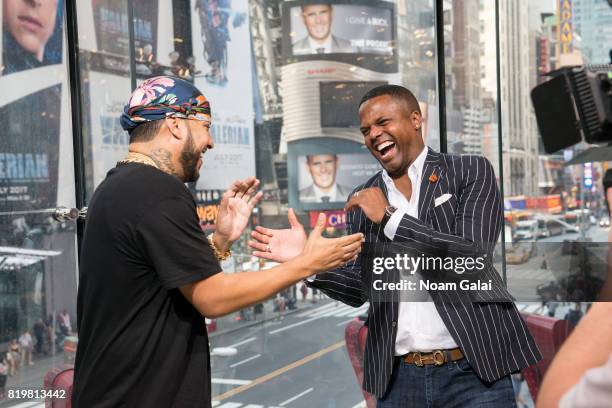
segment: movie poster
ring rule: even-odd
[[[72,148],[72,136],[70,130],[70,106],[66,70],[63,64],[63,1],[47,1],[39,5],[20,1],[5,1],[2,10],[2,72],[0,78],[0,120],[3,125],[0,141],[0,212],[39,210],[56,206],[60,196],[64,206],[74,203],[74,178]],[[63,178],[59,186],[60,174]]]
[[[252,81],[252,62],[247,0],[192,0],[192,11],[193,52],[195,59],[195,84],[204,94],[211,103],[212,117],[212,125],[211,132],[216,146],[205,154],[200,178],[196,185],[196,190],[227,189],[234,180],[255,175],[254,134],[254,119]]]
[[[124,105],[128,99],[131,92],[130,87],[130,78],[109,73],[90,71],[86,89],[89,102],[89,123],[91,151],[91,159],[89,163],[92,167],[93,184],[87,190],[92,191],[105,178],[108,171],[116,165],[117,161],[121,160],[127,154],[129,142],[129,134],[121,128],[120,119]]]

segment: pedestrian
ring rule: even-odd
[[[185,183],[198,181],[205,153],[214,146],[210,131],[212,120],[209,102],[193,84],[177,78],[165,76],[146,79],[134,91],[119,120],[129,135],[129,152],[109,173],[90,198],[81,248],[77,302],[77,323],[79,339],[75,363],[72,403],[73,408],[90,408],[114,406],[145,407],[211,407],[210,357],[205,318],[217,318],[260,302],[309,276],[356,258],[361,246],[362,233],[331,239],[322,237],[325,219],[322,213],[304,248],[291,262],[265,270],[240,273],[223,273],[219,262],[230,257],[232,244],[241,236],[262,196],[257,190],[260,181],[253,177],[235,181],[222,195],[216,219],[215,232],[207,237],[200,226],[195,201]]]
[[[43,353],[44,338],[46,326],[42,318],[39,318],[34,325],[33,328],[34,337],[36,341],[35,347],[35,351],[38,355]]]
[[[0,361],[0,400],[1,400],[6,397],[5,396],[5,388],[7,380],[8,372],[8,368],[7,363],[5,359],[5,355],[4,352],[1,356]]]
[[[24,365],[34,365],[32,359],[33,343],[33,339],[28,329],[19,337],[19,344],[21,351],[21,359]]]
[[[302,295],[302,303],[306,302],[306,298],[308,293],[308,288],[306,284],[304,283],[302,283],[300,287],[300,291]]]
[[[277,310],[278,314],[277,319],[282,320],[284,319],[284,314],[286,306],[286,298],[280,293],[279,292],[276,296],[274,301],[275,305],[275,309]]]
[[[69,314],[65,308],[58,316],[58,321],[60,328],[61,331],[64,336],[70,336],[72,333],[71,319]]]
[[[9,369],[9,375],[12,376],[17,375],[20,368],[21,360],[21,354],[19,346],[16,339],[12,339],[9,345],[9,349],[7,355],[9,359],[10,364]]]
[[[574,308],[569,310],[568,311],[564,317],[564,318],[568,323],[568,329],[571,331],[578,323],[583,316],[583,313],[581,309],[581,304],[578,302],[576,302]]]

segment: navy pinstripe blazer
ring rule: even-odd
[[[429,149],[424,165],[419,201],[419,219],[404,214],[393,241],[398,244],[414,242],[442,246],[451,244],[457,247],[465,246],[466,252],[477,250],[487,252],[490,257],[500,234],[503,213],[501,197],[492,166],[485,157],[477,156],[462,156],[442,154]],[[443,322],[479,377],[486,382],[492,382],[542,359],[536,345],[509,294],[504,287],[498,272],[489,263],[482,278],[494,280],[494,290],[474,292],[470,299],[463,298],[453,299],[443,292],[430,293]],[[363,277],[373,273],[357,261],[320,275],[310,285],[318,288],[331,297],[353,306],[358,306],[370,300],[367,324],[369,328],[365,351],[364,389],[378,397],[385,395],[393,369],[399,293],[393,302],[372,301],[371,294],[363,289]],[[347,214],[350,233],[363,232],[367,242],[377,243],[390,241],[385,235],[381,226],[370,221],[359,208]],[[378,186],[387,194],[385,185],[380,172],[354,190],[351,195],[364,188]],[[453,194],[449,200],[434,208],[434,198],[446,193]],[[438,177],[434,182],[429,179],[434,172]]]

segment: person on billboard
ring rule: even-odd
[[[357,308],[369,300],[364,366],[364,389],[378,398],[377,407],[431,406],[476,407],[515,407],[515,401],[510,374],[537,362],[542,356],[492,262],[485,262],[478,275],[481,281],[492,281],[491,289],[465,293],[449,290],[429,290],[429,302],[401,302],[398,293],[382,302],[375,286],[367,284],[375,272],[367,257],[360,256],[357,260],[308,280],[310,286],[320,289],[330,297]],[[376,247],[387,247],[390,254],[385,263],[415,248],[430,248],[432,253],[448,254],[447,248],[455,248],[463,258],[477,254],[490,260],[502,226],[503,207],[493,168],[483,156],[441,154],[425,146],[421,132],[423,123],[418,102],[408,89],[395,85],[383,85],[368,91],[359,104],[360,127],[366,147],[382,166],[382,170],[352,192],[346,205],[350,233],[361,232],[366,236],[364,254]],[[294,220],[291,229],[275,230],[258,226],[252,234],[251,247],[257,250],[253,255],[280,262],[288,261],[302,248],[305,237],[303,227]],[[450,276],[463,273],[451,266]],[[273,249],[264,253],[269,244]]]
[[[333,10],[331,4],[327,3],[319,3],[317,4],[306,4],[301,6],[303,23],[308,33],[308,35],[292,44],[293,55],[325,54],[336,53],[350,53],[355,51],[351,46],[350,41],[339,37],[332,34],[331,30],[333,15]]]
[[[318,155],[307,155],[306,158],[308,171],[311,176],[313,183],[309,186],[299,191],[299,201],[302,203],[315,203],[344,202],[348,196],[351,190],[350,188],[340,185],[336,181],[338,166],[338,157],[334,154],[322,154]]]
[[[193,197],[184,183],[199,179],[204,154],[214,146],[210,133],[211,119],[210,104],[201,92],[189,82],[174,77],[162,76],[145,80],[134,91],[121,116],[122,127],[130,133],[129,151],[98,187],[89,202],[87,220],[81,247],[77,304],[77,319],[79,342],[76,354],[72,403],[75,408],[116,407],[211,407],[211,387],[209,349],[205,319],[221,316],[258,303],[311,275],[347,262],[358,255],[363,237],[360,233],[336,239],[322,238],[326,218],[323,213],[301,252],[293,261],[280,266],[255,272],[223,274],[219,261],[231,256],[230,248],[243,232],[262,194],[256,191],[260,181],[253,177],[237,181],[222,195],[214,234],[206,237],[200,225]]]
[[[2,63],[5,67],[1,74],[7,74],[37,67],[61,62],[61,52],[53,56],[46,52],[47,44],[55,31],[58,11],[58,0],[3,0],[3,58]]]

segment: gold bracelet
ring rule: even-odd
[[[227,259],[231,256],[231,249],[228,248],[226,252],[222,254],[219,250],[215,244],[213,239],[214,233],[213,233],[207,236],[207,238],[210,245],[216,258],[220,261],[223,261]]]

